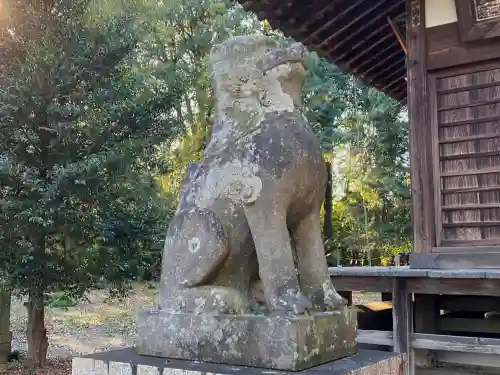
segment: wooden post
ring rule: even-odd
[[[5,362],[8,358],[11,352],[11,344],[10,321],[11,295],[10,291],[6,289],[3,289],[0,283],[0,363]]]
[[[438,334],[438,329],[439,310],[438,301],[438,296],[427,294],[415,294],[414,301],[415,332],[417,333]],[[437,356],[435,351],[427,350],[420,350],[415,353],[415,363],[420,367],[435,367],[436,363],[436,358]]]
[[[428,97],[426,59],[425,12],[425,0],[407,0],[407,30],[406,34],[408,51],[407,60],[408,107],[410,127],[410,156],[411,190],[413,209],[412,219],[413,223],[413,251],[429,253],[435,245],[434,208],[434,195],[431,158],[432,150],[430,119],[427,101]]]
[[[385,292],[381,293],[381,300],[385,302],[386,301],[392,301],[392,293],[383,293]]]
[[[338,291],[338,292],[347,302],[349,307],[353,305],[353,292],[351,291]]]
[[[413,224],[413,252],[430,253],[436,244],[436,232],[434,212],[434,184],[440,181],[433,181],[432,154],[432,132],[428,102],[427,68],[426,63],[427,56],[425,18],[425,0],[407,0],[407,66],[408,104],[410,127],[410,153],[411,189],[413,208],[412,220]],[[436,333],[437,319],[435,308],[437,296],[415,296],[415,331],[421,333]],[[419,355],[419,366],[431,367],[435,364],[434,353],[429,351],[421,351]]]
[[[393,299],[393,308],[392,312],[393,316],[393,329],[394,351],[400,353],[406,353],[408,360],[408,370],[406,375],[415,375],[415,367],[413,351],[411,348],[411,336],[413,332],[413,309],[412,296],[407,289],[406,280],[398,278],[393,279],[393,291],[392,295]]]

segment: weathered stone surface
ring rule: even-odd
[[[207,374],[216,375],[288,375],[290,372],[257,368],[190,361],[176,360],[164,360],[166,359],[138,355],[133,348],[119,350],[93,354],[83,357],[73,359],[73,366],[72,375],[203,375]],[[374,351],[362,350],[355,355],[308,369],[299,372],[304,375],[405,375],[407,364],[406,355]],[[122,372],[114,372],[113,363],[120,363],[126,365]]]
[[[203,160],[189,165],[181,190],[179,204],[169,227],[165,241],[158,312],[143,312],[139,320],[139,350],[141,354],[295,370],[352,354],[355,350],[355,311],[344,309],[345,302],[332,285],[327,266],[320,223],[320,208],[325,195],[327,172],[319,142],[300,111],[300,94],[306,71],[302,62],[306,52],[305,47],[297,43],[281,49],[275,40],[267,36],[253,35],[232,38],[213,48],[210,57],[210,65],[215,95],[215,117],[210,140],[204,152]]]
[[[173,313],[160,310],[144,311],[140,313],[138,324],[139,338],[137,348],[139,354],[170,358],[176,358],[210,362],[244,365],[295,371],[351,355],[355,353],[356,323],[356,311],[352,308],[346,308],[342,310],[295,317],[277,316],[272,317],[255,315],[220,315]]]
[[[213,48],[210,57],[210,66],[215,94],[215,117],[210,140],[204,152],[204,160],[189,165],[181,191],[179,204],[166,236],[159,303],[161,308],[168,311],[192,313],[249,314],[257,304],[253,302],[252,285],[261,279],[264,291],[264,305],[269,313],[293,315],[341,308],[345,300],[335,291],[328,274],[320,225],[320,209],[325,193],[327,173],[319,142],[300,112],[300,94],[306,71],[302,63],[306,52],[305,47],[297,43],[281,49],[275,40],[267,36],[253,35],[232,38]]]

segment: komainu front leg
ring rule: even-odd
[[[337,309],[347,304],[346,301],[337,293],[331,281],[328,270],[322,238],[319,210],[312,213],[301,222],[293,234],[297,250],[297,254],[299,270],[299,276],[301,288],[305,294],[312,302],[315,308],[321,310],[325,309],[330,310]]]
[[[284,213],[274,202],[259,201],[245,207],[245,212],[255,245],[259,266],[259,275],[264,287],[266,300],[272,313],[295,314],[305,314],[311,307],[310,301],[301,293],[297,276],[289,234]]]

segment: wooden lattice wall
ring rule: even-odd
[[[434,176],[436,183],[436,236],[438,246],[467,246],[500,245],[500,63],[480,66],[461,72],[431,76],[429,88],[431,95],[431,111],[433,136]]]

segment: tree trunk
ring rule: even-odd
[[[324,209],[325,213],[324,220],[323,234],[325,239],[331,241],[333,238],[333,227],[332,229],[333,223],[332,217],[333,205],[333,198],[332,175],[332,166],[330,162],[326,162],[327,174],[328,178],[327,183],[325,194]]]
[[[29,296],[29,301],[25,304],[28,313],[27,334],[28,347],[27,360],[32,366],[43,367],[45,363],[47,353],[48,345],[47,331],[45,327],[44,297],[42,292],[32,292]]]
[[[0,281],[0,364],[6,362],[11,353],[11,342],[10,321],[11,299],[11,294],[10,290],[5,288]]]

